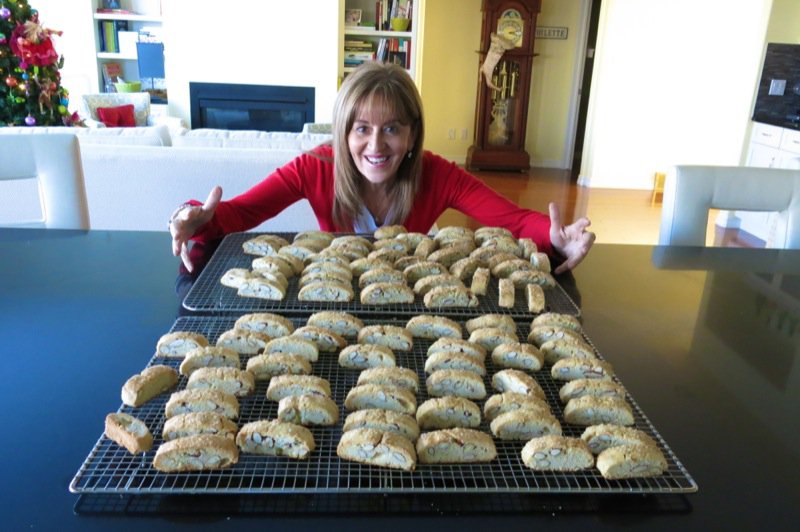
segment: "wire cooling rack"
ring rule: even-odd
[[[356,277],[353,281],[354,300],[350,302],[317,302],[299,301],[297,297],[299,290],[297,275],[289,279],[289,286],[284,300],[278,301],[239,296],[236,289],[224,286],[219,282],[224,273],[232,268],[250,268],[255,256],[242,253],[242,244],[260,233],[232,233],[225,237],[185,297],[182,305],[190,311],[211,313],[250,312],[272,312],[305,313],[327,310],[337,310],[379,315],[406,315],[438,311],[425,307],[421,296],[417,295],[412,304],[374,305],[362,305],[359,300],[360,289]],[[503,313],[518,318],[530,318],[534,315],[528,310],[525,290],[516,289],[514,306],[510,308],[499,307],[497,279],[492,278],[489,283],[486,296],[478,296],[479,305],[475,307],[442,309],[441,313],[453,316],[474,316],[487,313]],[[555,287],[544,289],[546,305],[545,312],[555,312],[577,316],[581,311],[557,282]],[[272,233],[291,241],[295,233]]]
[[[169,394],[165,393],[138,408],[123,406],[119,410],[137,416],[149,427],[154,437],[153,451],[134,456],[104,436],[100,437],[71,482],[70,490],[77,493],[156,494],[354,493],[520,493],[651,494],[692,493],[699,488],[629,394],[627,400],[634,412],[635,426],[654,438],[667,459],[668,469],[659,477],[622,480],[605,480],[595,468],[578,472],[533,472],[521,462],[520,452],[525,442],[495,441],[499,456],[491,462],[480,464],[418,464],[414,472],[403,472],[341,460],[335,453],[342,431],[342,423],[347,414],[342,406],[347,393],[356,383],[358,371],[338,367],[336,353],[321,353],[319,361],[313,364],[313,374],[330,380],[333,400],[340,406],[340,421],[334,427],[311,427],[317,447],[309,459],[300,461],[286,458],[241,454],[238,464],[224,470],[170,474],[160,472],[151,466],[155,451],[162,442],[161,433],[165,419],[163,413]],[[235,317],[190,316],[177,319],[170,331],[194,331],[205,335],[212,344],[222,332],[233,327]],[[267,382],[261,381],[252,396],[241,399],[240,425],[259,419],[274,419],[277,414],[277,403],[265,400]],[[565,436],[578,437],[584,428],[568,425],[563,419],[563,408],[558,397],[559,384],[550,378],[550,366],[533,374],[544,390],[553,413],[560,420]],[[421,389],[417,396],[418,405],[426,400],[424,364],[430,341],[415,339],[412,352],[396,352],[398,365],[414,369],[420,377]],[[491,376],[497,370],[488,357],[486,382],[487,396],[491,394]],[[181,361],[154,356],[149,364],[166,364],[177,367]],[[364,319],[366,324],[382,324],[405,325],[405,320],[382,320]],[[528,335],[527,325],[519,324],[518,334],[522,340]],[[296,326],[305,325],[305,318],[291,318]],[[479,429],[490,433],[488,423],[484,420]],[[186,378],[181,377],[177,389],[185,388]],[[242,356],[242,368],[248,357]]]

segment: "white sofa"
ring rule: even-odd
[[[304,151],[331,139],[326,134],[207,130],[184,130],[171,134],[166,126],[88,129],[82,128],[0,128],[0,134],[23,134],[35,131],[70,132],[79,135],[92,230],[139,230],[166,231],[168,218],[175,208],[188,199],[204,200],[212,187],[218,184],[223,187],[223,198],[228,198],[245,191],[277,168]],[[316,219],[307,201],[302,200],[253,230],[278,232],[295,231],[318,228]],[[0,189],[0,221],[36,217],[38,210],[31,214],[31,202],[21,200],[35,195],[31,191]]]

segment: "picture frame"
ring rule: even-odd
[[[361,22],[362,18],[362,9],[345,9],[345,26],[359,26]]]

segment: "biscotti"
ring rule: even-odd
[[[429,374],[439,370],[448,369],[455,369],[471,371],[481,376],[486,374],[485,362],[466,354],[454,352],[437,352],[427,357],[424,368],[425,372]]]
[[[254,272],[279,272],[287,279],[294,276],[295,272],[293,266],[283,257],[275,255],[256,258],[251,263],[251,267]]]
[[[377,268],[366,271],[359,278],[358,286],[362,289],[369,285],[377,283],[393,283],[405,285],[405,278],[402,272],[391,267],[384,267],[382,268]]]
[[[413,291],[423,297],[434,288],[438,287],[453,286],[464,286],[463,282],[457,277],[449,273],[426,276],[421,278],[414,284]]]
[[[474,271],[470,288],[473,294],[478,295],[486,295],[490,276],[490,272],[488,268],[480,267]]]
[[[521,452],[521,457],[524,464],[533,470],[542,471],[578,471],[590,468],[594,465],[594,458],[584,440],[557,435],[546,435],[532,439],[526,443]]]
[[[409,439],[392,432],[386,432],[369,428],[357,428],[343,433],[337,447],[337,454],[341,459],[382,467],[411,471],[415,468],[417,459],[414,446]]]
[[[243,315],[237,319],[234,325],[234,329],[243,329],[255,331],[263,333],[273,338],[287,336],[294,331],[294,326],[291,321],[284,317],[276,314],[268,313],[250,313]]]
[[[236,419],[239,415],[239,403],[237,399],[234,395],[217,390],[203,389],[189,389],[173,393],[165,406],[165,417],[168,419],[180,414],[195,412],[216,412],[230,419]]]
[[[407,233],[407,229],[402,225],[395,224],[393,225],[386,225],[378,228],[374,231],[373,235],[375,239],[393,238],[401,234]]]
[[[507,332],[516,334],[517,330],[517,326],[512,317],[508,315],[500,314],[485,314],[469,320],[465,323],[466,331],[471,334],[479,329],[490,328],[500,329]]]
[[[275,376],[280,375],[292,374],[299,375],[306,375],[311,373],[312,369],[311,363],[302,355],[286,353],[268,353],[255,356],[248,359],[246,367],[247,371],[251,372],[256,380],[268,380]]]
[[[328,329],[336,333],[345,338],[356,337],[359,330],[364,327],[363,321],[349,313],[337,311],[321,311],[313,314],[308,318],[307,325],[311,325]]]
[[[576,342],[571,340],[553,339],[545,342],[541,344],[540,349],[544,356],[546,362],[553,364],[559,360],[565,358],[584,358],[593,359],[597,358],[591,346],[584,342]]]
[[[391,325],[371,325],[363,328],[358,334],[358,343],[363,344],[370,344],[383,345],[395,351],[410,351],[413,346],[413,336],[403,327]]]
[[[426,387],[428,394],[435,397],[439,397],[449,395],[471,399],[483,399],[486,395],[485,385],[481,376],[473,372],[464,370],[452,369],[444,369],[435,371],[428,376],[426,380]]]
[[[419,405],[416,414],[417,423],[421,429],[440,429],[461,427],[476,428],[481,424],[481,414],[479,406],[469,399],[458,397],[448,396],[429,399]]]
[[[557,339],[562,339],[566,341],[570,341],[581,344],[585,344],[582,334],[572,329],[547,325],[540,326],[532,327],[529,333],[527,340],[532,343],[540,347],[547,341]]]
[[[405,283],[377,282],[366,286],[360,293],[360,303],[367,305],[409,304],[414,302],[414,293]]]
[[[171,367],[163,365],[155,365],[147,368],[140,373],[129,378],[122,387],[121,394],[122,402],[129,406],[138,407],[162,393],[176,386],[178,379],[178,373]]]
[[[352,412],[345,419],[342,430],[345,432],[359,428],[367,428],[376,429],[385,432],[393,432],[407,438],[413,442],[417,440],[420,433],[420,429],[415,419],[411,415],[395,411],[380,409],[365,409]]]
[[[335,424],[339,418],[339,410],[335,402],[329,398],[324,396],[313,394],[307,394],[305,395],[298,395],[286,396],[279,401],[278,408],[278,418],[282,421],[294,423],[306,426],[312,425],[319,426],[330,426]]]
[[[284,337],[276,338],[268,342],[264,349],[264,354],[279,353],[295,354],[303,357],[310,362],[317,362],[319,355],[319,350],[316,344],[313,342],[297,336],[286,336]]]
[[[298,286],[302,288],[307,285],[314,283],[330,283],[348,286],[352,283],[352,273],[348,270],[346,274],[338,270],[329,269],[328,271],[317,270],[304,273],[298,281]]]
[[[496,448],[491,436],[478,430],[466,428],[454,428],[434,431],[421,434],[416,445],[417,455],[420,463],[467,463],[488,462],[494,460],[497,455]]]
[[[546,299],[544,291],[540,285],[536,284],[527,284],[525,288],[526,300],[529,312],[534,313],[538,313],[545,309]]]
[[[286,294],[286,288],[279,283],[271,281],[264,277],[253,277],[244,280],[237,288],[237,295],[244,297],[248,297],[278,301],[283,300]]]
[[[153,460],[153,466],[158,470],[164,472],[172,472],[195,471],[223,469],[237,463],[239,456],[238,449],[232,440],[221,436],[200,434],[176,439],[162,444],[158,449]]]
[[[603,451],[597,456],[596,465],[603,477],[607,479],[621,479],[659,476],[667,470],[667,462],[662,452],[657,447],[648,445],[623,445],[609,448]]]
[[[535,378],[520,370],[514,369],[505,369],[495,373],[492,378],[492,384],[495,390],[501,392],[514,392],[531,395],[545,399],[544,391]]]
[[[398,367],[378,367],[363,370],[359,375],[357,382],[358,385],[367,384],[376,384],[402,387],[416,393],[419,387],[419,378],[415,371],[408,368]]]
[[[474,343],[480,345],[488,351],[491,351],[501,344],[515,342],[519,341],[517,334],[514,332],[510,332],[503,329],[491,327],[485,327],[473,331],[469,337],[469,341]]]
[[[532,285],[548,288],[554,287],[556,283],[554,278],[549,273],[536,270],[519,270],[511,273],[508,278],[514,285],[515,287],[520,288]]]
[[[560,422],[549,412],[541,410],[523,409],[518,409],[505,412],[496,416],[490,423],[490,428],[495,437],[502,440],[513,440],[526,441],[532,438],[549,434],[562,434]]]
[[[218,435],[233,440],[238,432],[238,425],[230,419],[216,412],[210,412],[192,412],[176,415],[166,420],[162,429],[162,437],[165,441],[169,441],[188,436],[200,434]]]
[[[505,308],[513,308],[515,304],[515,287],[513,282],[510,279],[502,278],[498,280],[498,306]]]
[[[276,235],[268,234],[262,234],[249,239],[242,243],[243,253],[263,256],[268,255],[275,255],[283,247],[289,245],[289,242],[283,238]]]
[[[567,328],[578,332],[582,332],[582,327],[579,321],[575,316],[567,314],[550,312],[539,315],[532,320],[531,325],[531,329],[540,326],[550,326]]]
[[[442,352],[447,352],[462,353],[470,356],[482,362],[485,360],[487,352],[485,348],[473,342],[467,340],[450,338],[440,338],[433,343],[427,350],[427,355],[430,356],[435,353]]]
[[[353,300],[354,294],[352,287],[341,283],[329,283],[317,281],[307,284],[300,289],[297,297],[299,301],[337,302],[348,302]]]
[[[564,418],[567,423],[584,426],[606,423],[626,426],[633,425],[634,421],[632,409],[625,400],[615,397],[606,397],[584,396],[569,400],[564,409]]]
[[[551,375],[553,379],[558,380],[593,379],[611,379],[613,376],[613,370],[611,366],[608,362],[598,359],[578,358],[564,358],[555,362],[551,368]]]
[[[372,270],[379,269],[392,268],[392,263],[386,260],[378,259],[360,258],[351,262],[349,266],[353,275],[359,277],[365,273]]]
[[[538,411],[550,412],[550,408],[545,399],[531,395],[514,392],[502,392],[504,393],[491,395],[486,401],[484,405],[484,415],[488,421],[491,421],[501,414],[514,410],[527,409]]]
[[[406,388],[388,385],[372,384],[361,384],[352,388],[347,394],[344,404],[345,408],[349,411],[378,408],[409,414],[414,414],[416,410],[416,398],[413,392]]]
[[[654,439],[644,432],[635,428],[609,424],[600,424],[587,427],[581,435],[581,439],[586,442],[589,448],[594,454],[598,454],[609,448],[622,445],[643,445],[658,446]]]
[[[415,337],[434,340],[443,337],[462,338],[463,333],[460,325],[452,319],[441,316],[420,315],[410,318],[406,325],[406,329]]]
[[[237,368],[221,367],[210,368],[199,368],[192,373],[187,382],[186,389],[211,389],[218,390],[235,395],[237,397],[244,397],[251,394],[255,388],[255,380],[254,376],[251,372]]]
[[[217,347],[223,347],[232,349],[241,354],[252,355],[257,354],[263,350],[272,338],[265,333],[246,329],[231,329],[220,334],[216,342]]]
[[[209,342],[205,336],[195,332],[179,331],[165,334],[157,341],[156,354],[160,356],[180,358],[184,357],[186,353],[196,348],[208,346]]]
[[[513,235],[511,231],[505,228],[493,226],[484,226],[474,230],[474,240],[478,245],[482,245],[487,240],[493,237],[502,236],[512,237]]]
[[[104,434],[111,440],[128,450],[129,453],[134,454],[144,453],[148,451],[152,448],[153,440],[152,434],[143,421],[127,413],[109,413],[105,419],[105,429]]]
[[[426,308],[476,307],[479,303],[477,297],[468,289],[463,286],[440,286],[434,288],[424,295],[423,301]]]
[[[380,367],[393,367],[396,365],[394,352],[389,348],[383,345],[371,344],[357,344],[348,346],[340,351],[338,358],[338,362],[341,367],[352,369],[364,369]]]
[[[624,399],[626,394],[624,388],[619,384],[612,380],[600,379],[590,379],[583,378],[570,381],[563,385],[559,391],[560,400],[565,403],[572,399],[588,395],[603,397],[615,397]]]
[[[534,346],[530,344],[517,342],[500,343],[492,352],[492,362],[499,367],[508,368],[514,368],[529,371],[537,371],[542,368],[544,357],[542,353]]]
[[[283,398],[292,395],[315,394],[327,397],[331,397],[331,389],[329,381],[321,377],[313,375],[283,375],[274,377],[270,380],[266,394],[267,399],[278,401]]]
[[[243,425],[236,436],[236,443],[243,453],[273,456],[283,456],[295,459],[303,459],[308,458],[315,448],[315,443],[313,435],[308,429],[302,426],[277,420],[259,420]]]
[[[475,272],[482,264],[478,258],[468,256],[458,260],[450,266],[450,273],[459,279],[464,282],[472,278]]]
[[[319,351],[326,352],[336,352],[347,345],[347,341],[340,335],[328,329],[311,325],[308,325],[297,328],[291,335],[312,341],[317,347]]]
[[[426,260],[406,267],[403,271],[407,281],[411,284],[414,285],[421,279],[425,277],[449,273],[448,269],[444,266],[436,262]]]
[[[238,352],[230,348],[215,346],[208,346],[195,349],[186,354],[180,366],[180,374],[187,376],[200,367],[240,367],[240,358]]]
[[[231,268],[224,273],[220,279],[220,283],[224,286],[237,289],[249,279],[263,278],[259,272],[252,271],[245,268]]]

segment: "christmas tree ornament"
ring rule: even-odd
[[[18,82],[16,78],[12,76],[8,76],[5,80],[6,85],[12,88],[16,86]]]
[[[7,19],[9,19],[11,15],[11,11],[7,7],[4,7],[0,8],[0,18]]]
[[[37,125],[36,124],[36,118],[32,116],[29,114],[24,120],[26,125],[31,126]]]

